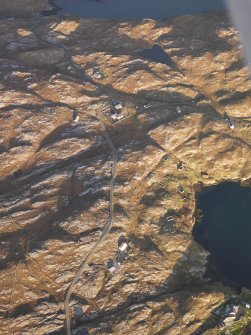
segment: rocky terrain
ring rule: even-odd
[[[40,16],[39,11],[50,9],[46,2],[28,0],[10,1],[0,0],[0,137],[0,244],[0,331],[2,335],[33,334],[41,335],[64,334],[65,317],[64,302],[67,289],[86,256],[100,235],[109,217],[109,199],[113,160],[111,148],[104,133],[104,125],[118,156],[117,172],[114,190],[114,218],[111,231],[99,247],[74,289],[70,302],[73,334],[166,335],[227,334],[226,327],[212,314],[220,305],[239,298],[234,289],[205,276],[208,253],[192,239],[192,231],[196,218],[196,193],[205,187],[229,180],[247,185],[251,184],[251,87],[236,32],[224,13],[206,13],[199,16],[183,16],[168,20],[111,21],[77,18],[69,16]],[[139,58],[138,52],[155,44],[161,46],[171,59],[170,66]],[[238,334],[250,334],[250,318],[247,309],[243,318],[234,323],[244,331]],[[235,129],[230,128],[228,120],[232,120]]]

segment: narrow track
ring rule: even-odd
[[[117,155],[116,149],[110,138],[105,126],[103,119],[102,113],[99,113],[98,118],[100,121],[104,135],[112,152],[112,177],[110,183],[110,191],[109,218],[100,236],[86,257],[71,283],[66,296],[65,301],[66,326],[67,335],[71,335],[71,320],[69,303],[74,287],[80,278],[83,272],[88,265],[88,263],[101,243],[109,232],[112,226],[114,214],[114,186],[116,177],[117,165],[118,160]]]
[[[106,236],[109,232],[112,226],[114,214],[114,186],[116,177],[117,165],[118,159],[116,149],[106,129],[104,120],[106,119],[101,110],[96,117],[99,119],[102,129],[103,133],[110,148],[112,152],[112,177],[110,181],[109,216],[109,218],[100,236],[92,248],[87,255],[79,269],[73,279],[68,289],[65,299],[64,305],[65,309],[66,323],[66,334],[71,335],[71,316],[69,303],[75,286],[84,271],[88,265],[88,263]],[[40,21],[33,25],[30,29],[39,40],[44,43],[51,46],[62,48],[64,52],[66,58],[71,65],[81,78],[102,89],[105,94],[109,95],[106,89],[101,85],[92,80],[92,78],[79,69],[79,68],[72,60],[70,53],[66,47],[58,43],[53,43],[48,41],[39,35],[36,30],[37,28],[43,20],[43,17]],[[107,119],[106,123],[110,123]]]

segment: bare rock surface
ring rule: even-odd
[[[201,327],[209,334],[219,334],[215,322],[207,322],[215,308],[236,294],[234,290],[218,282],[211,282],[205,275],[208,253],[194,241],[191,233],[195,220],[195,194],[204,187],[230,180],[249,185],[251,176],[250,154],[251,101],[247,70],[242,61],[242,53],[235,32],[224,14],[210,13],[197,16],[178,17],[168,21],[141,20],[125,22],[84,19],[65,16],[18,18],[10,21],[6,18],[0,19],[0,97],[1,120],[0,157],[0,239],[0,326],[2,335],[33,334],[64,334],[64,301],[66,292],[76,272],[98,238],[109,217],[109,182],[111,178],[112,155],[97,114],[101,111],[107,119],[106,129],[117,151],[118,163],[114,195],[114,220],[112,230],[93,257],[89,267],[82,275],[74,290],[71,301],[73,334],[196,335]],[[139,58],[137,51],[159,44],[172,59],[170,66]],[[109,98],[121,101],[122,110],[118,118],[110,113]],[[229,128],[223,113],[228,114],[235,124],[234,130]],[[120,251],[121,240],[126,244],[126,250]],[[0,1],[7,10],[10,2]],[[44,1],[37,1],[38,10]]]

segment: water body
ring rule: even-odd
[[[151,48],[142,50],[143,51],[138,52],[138,56],[145,59],[159,63],[165,64],[166,65],[170,65],[172,61],[168,54],[162,49],[163,48],[156,44]]]
[[[203,218],[201,222],[195,224],[193,232],[195,240],[201,244],[207,250],[211,253],[209,260],[209,269],[210,273],[226,282],[231,283],[237,286],[244,286],[251,289],[251,188],[246,187],[242,187],[238,184],[234,183],[224,183],[199,194],[197,201],[197,207],[203,211]]]
[[[198,14],[205,11],[221,10],[225,10],[224,0],[56,0],[53,1],[55,5],[61,8],[60,12],[68,13],[88,18],[93,18],[95,17],[111,19],[132,19],[143,18],[162,19],[184,14]]]

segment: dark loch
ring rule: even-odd
[[[185,14],[198,14],[207,11],[216,11],[225,10],[224,1],[222,0],[53,0],[54,4],[60,8],[62,13],[68,13],[88,18],[93,18],[95,17],[111,19],[137,19],[142,18],[163,19]]]
[[[138,52],[138,55],[142,58],[155,62],[160,63],[167,65],[170,65],[171,63],[171,59],[167,53],[158,45],[154,44],[152,48],[141,50],[143,51]]]
[[[251,289],[251,187],[243,187],[236,183],[224,183],[207,190],[199,194],[197,200],[197,207],[203,211],[203,218],[201,222],[195,224],[193,232],[195,240],[211,253],[209,260],[209,271],[217,278],[240,287],[244,286]]]

